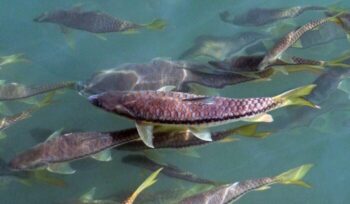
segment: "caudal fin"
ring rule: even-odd
[[[313,166],[313,164],[305,164],[303,165],[298,167],[287,171],[275,177],[274,179],[276,183],[285,184],[287,185],[290,184],[298,185],[309,188],[311,187],[310,185],[306,183],[302,180],[303,178],[309,171]]]
[[[152,185],[157,182],[157,180],[156,178],[160,172],[163,168],[161,168],[151,174],[135,191],[127,200],[122,203],[125,204],[132,204],[140,193]]]
[[[145,25],[145,27],[151,30],[161,30],[165,28],[167,24],[164,20],[160,19],[156,19],[150,23]]]
[[[312,84],[310,85],[308,85],[297,88],[283,93],[277,96],[273,97],[273,100],[280,105],[277,106],[281,107],[294,105],[301,106],[308,106],[314,108],[321,108],[318,106],[304,98],[306,96],[310,94],[316,86],[317,85]]]

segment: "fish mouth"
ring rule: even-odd
[[[43,22],[47,19],[47,15],[48,14],[44,13],[39,16],[33,19],[34,22]]]
[[[99,95],[98,94],[96,95],[92,95],[88,97],[88,101],[92,104],[98,107],[101,107],[101,104],[98,98]]]

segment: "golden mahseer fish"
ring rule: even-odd
[[[258,67],[258,70],[261,71],[265,69],[270,65],[274,63],[281,57],[284,52],[300,39],[303,34],[318,27],[319,26],[328,22],[333,22],[337,24],[341,25],[341,22],[338,17],[338,16],[342,14],[337,14],[336,16],[325,18],[320,19],[312,21],[288,33],[284,36],[270,49],[261,62]]]
[[[128,21],[119,19],[105,13],[93,11],[83,11],[78,7],[68,10],[57,10],[49,12],[46,12],[35,18],[34,21],[40,23],[53,23],[62,26],[75,29],[82,30],[93,33],[123,32],[134,32],[141,29],[152,29],[154,30],[159,29],[163,29],[166,25],[165,20],[157,19],[152,22],[148,24],[138,24]]]
[[[244,13],[239,15],[235,15],[232,19],[230,16],[231,15],[229,11],[225,11],[219,14],[222,21],[236,25],[243,26],[260,26],[272,23],[281,20],[290,18],[294,18],[298,16],[307,11],[318,11],[316,10],[323,11],[328,9],[326,7],[318,6],[294,6],[296,7],[282,8],[257,8],[251,9]]]
[[[153,125],[159,125],[185,127],[194,135],[203,140],[212,141],[211,135],[207,128],[237,121],[264,122],[272,122],[273,118],[267,112],[286,106],[294,105],[305,106],[309,106],[315,108],[319,108],[318,106],[302,98],[309,94],[315,87],[315,85],[307,85],[286,92],[274,97],[247,98],[239,99],[198,95],[178,92],[172,92],[163,90],[157,91],[132,91],[128,92],[112,91],[90,96],[89,101],[96,106],[108,111],[121,115],[136,121],[136,127],[141,138],[149,147],[153,147]]]
[[[232,203],[238,200],[243,196],[248,193],[254,191],[264,190],[269,189],[271,185],[278,184],[283,184],[287,185],[290,184],[299,185],[305,187],[311,187],[307,184],[301,180],[308,172],[312,168],[313,164],[306,164],[299,167],[292,169],[281,174],[277,176],[254,179],[237,182],[230,184],[225,185],[200,193],[190,196],[176,203],[181,204],[225,204]]]

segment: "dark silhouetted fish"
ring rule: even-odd
[[[163,20],[157,19],[151,23],[145,25],[133,23],[129,21],[122,20],[101,12],[89,11],[82,11],[78,8],[74,8],[70,10],[58,10],[50,12],[46,12],[42,14],[34,19],[35,22],[43,23],[44,22],[48,23],[52,23],[71,28],[81,30],[87,31],[93,33],[123,32],[134,32],[140,29],[145,29],[143,28],[152,29],[160,29],[164,28],[166,24]]]
[[[267,112],[286,106],[295,105],[312,107],[317,108],[317,106],[302,98],[308,94],[314,89],[315,85],[309,85],[289,91],[277,96],[273,97],[234,99],[222,97],[214,97],[183,93],[179,92],[153,91],[133,91],[127,92],[111,91],[89,97],[89,101],[94,105],[110,112],[124,116],[136,121],[136,127],[141,138],[149,147],[153,147],[153,125],[167,125],[180,127],[182,126],[187,128],[197,137],[203,140],[212,141],[211,135],[207,128],[209,127],[221,125],[241,120],[253,122],[273,122],[272,115],[267,114]]]
[[[236,15],[232,17],[229,11],[225,11],[219,14],[222,21],[236,25],[243,26],[260,26],[272,23],[281,20],[290,18],[294,18],[298,16],[307,11],[313,11],[317,10],[322,11],[327,10],[327,8],[319,6],[294,6],[296,7],[284,8],[271,8],[273,9],[265,8],[256,8],[248,10],[247,12],[240,15]],[[234,12],[235,15],[238,12]]]
[[[75,82],[59,82],[61,83],[53,84],[49,84],[40,86],[30,87],[20,84],[16,83],[12,83],[4,84],[0,85],[0,101],[11,100],[21,99],[26,98],[45,93],[53,91],[60,89],[69,88],[74,88],[75,86]]]
[[[309,31],[314,29],[323,24],[329,22],[333,22],[337,24],[341,24],[337,16],[326,18],[312,21],[304,25],[299,28],[288,33],[277,42],[269,51],[265,56],[261,63],[259,65],[257,70],[261,71],[265,69],[272,64],[273,64],[277,61],[276,60],[280,59],[281,55],[297,41],[298,41],[303,34]]]
[[[308,172],[312,166],[311,164],[307,164],[296,168],[292,169],[277,176],[271,177],[266,177],[257,179],[247,180],[221,186],[208,191],[203,192],[186,198],[176,203],[183,204],[225,204],[232,203],[236,201],[246,194],[253,191],[269,189],[271,185],[276,184],[283,184],[287,185],[289,184],[300,185],[306,187],[311,187],[307,184],[301,180]]]
[[[195,183],[207,184],[212,185],[216,185],[219,183],[217,182],[206,179],[201,178],[194,174],[190,172],[184,171],[175,166],[174,166],[167,164],[161,164],[154,161],[144,156],[140,155],[129,155],[124,157],[123,156],[122,162],[127,164],[136,166],[147,169],[151,171],[154,171],[160,168],[164,169],[161,172],[161,173],[170,177],[171,177],[187,181]]]
[[[195,57],[204,56],[220,60],[242,53],[246,49],[251,46],[257,44],[268,37],[263,34],[255,32],[244,32],[231,36],[227,37],[217,36],[210,36],[206,35],[197,37],[195,41],[193,46],[184,52],[180,57],[180,59],[195,58]]]

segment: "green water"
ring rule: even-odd
[[[245,28],[226,24],[220,21],[217,13],[226,9],[238,11],[256,6],[265,7],[278,7],[313,4],[326,6],[335,2],[329,1],[287,1],[219,0],[90,0],[82,1],[0,0],[0,56],[16,53],[23,53],[32,62],[12,65],[0,70],[2,80],[27,84],[41,84],[71,80],[87,80],[95,71],[116,67],[123,63],[147,62],[156,57],[177,58],[184,50],[189,48],[196,36],[205,34],[226,35],[242,32]],[[271,136],[262,140],[242,138],[238,142],[221,144],[216,143],[197,149],[201,157],[197,158],[188,157],[175,151],[163,151],[157,152],[163,160],[179,167],[195,173],[201,177],[228,183],[248,179],[274,175],[306,163],[312,163],[316,165],[304,179],[313,186],[309,189],[291,185],[287,186],[275,185],[269,190],[248,194],[236,203],[313,203],[317,204],[340,203],[348,203],[350,196],[347,184],[350,180],[350,167],[348,159],[350,148],[349,125],[350,115],[346,108],[336,105],[341,101],[342,106],[347,106],[348,98],[344,92],[335,89],[337,98],[332,96],[326,100],[330,106],[335,105],[329,112],[316,116],[311,116],[312,122],[305,125],[300,118],[287,120],[290,113],[297,110],[288,108],[280,111],[274,111],[272,115],[282,117],[281,121],[274,121],[286,127],[282,131],[277,124],[270,130],[276,132]],[[121,163],[120,158],[131,153],[125,152],[113,151],[113,161],[104,163],[86,159],[71,164],[78,171],[73,175],[57,177],[64,179],[68,186],[62,188],[39,184],[28,186],[16,182],[3,186],[0,190],[0,204],[25,203],[42,204],[62,202],[66,204],[68,200],[75,199],[93,187],[97,188],[96,198],[102,198],[109,195],[133,191],[150,172]],[[39,128],[53,131],[63,127],[68,130],[97,131],[117,130],[134,126],[131,121],[105,112],[92,107],[87,100],[72,90],[57,95],[53,104],[35,113],[30,119],[22,121],[6,130],[8,137],[0,142],[1,158],[8,161],[16,154],[45,139],[46,135],[31,135],[30,132]],[[31,20],[42,12],[63,8],[69,8],[82,2],[86,9],[99,10],[131,21],[145,23],[155,18],[163,18],[169,23],[165,31],[157,32],[146,31],[134,35],[106,34],[106,42],[86,32],[74,31],[75,46],[74,50],[68,47],[63,35],[57,26],[50,24],[37,24]],[[221,96],[240,97],[271,96],[292,88],[311,83],[318,76],[308,73],[300,73],[291,75],[276,75],[270,82],[240,84],[220,90]],[[344,40],[339,43],[330,43],[324,46],[301,51],[290,50],[300,56],[327,60],[336,57],[343,51],[349,48],[348,41]],[[191,184],[160,176],[158,183],[144,193],[149,193],[184,186],[190,188]],[[319,12],[309,12],[295,19],[300,24],[321,16]],[[24,104],[13,102],[7,102],[13,113],[23,110]],[[290,129],[287,124],[297,122],[297,128]],[[343,6],[350,5],[344,1]],[[273,126],[266,125],[266,129]]]

